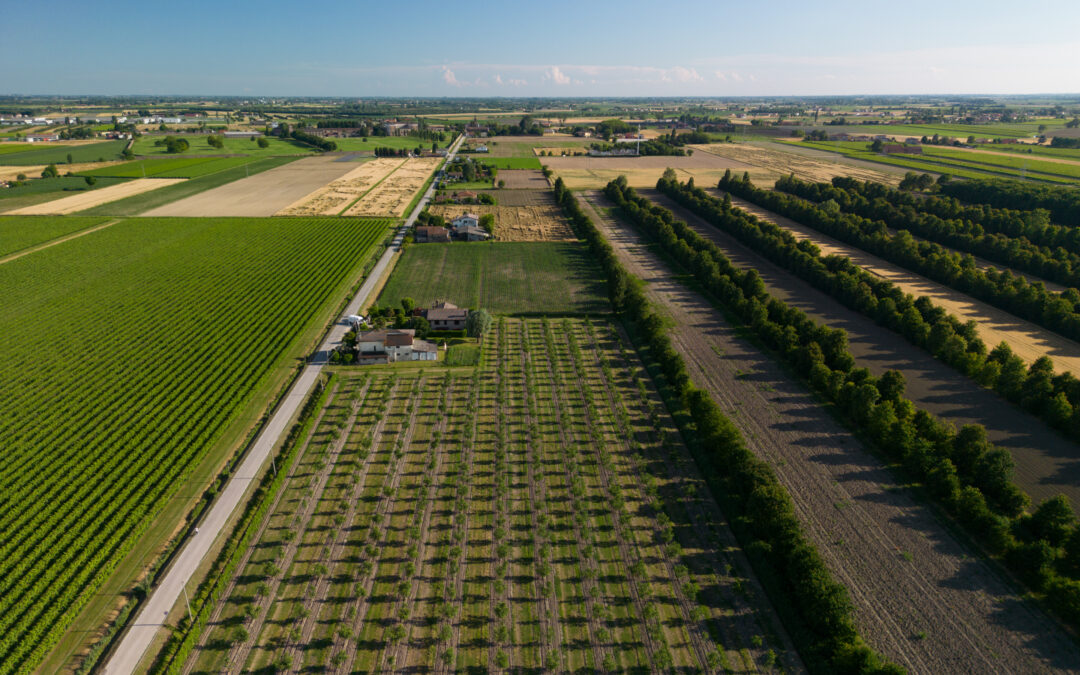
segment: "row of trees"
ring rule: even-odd
[[[1069,373],[1054,374],[1052,362],[1045,356],[1028,367],[1004,342],[990,351],[978,335],[974,322],[964,323],[925,297],[914,298],[889,281],[870,274],[843,256],[824,257],[812,242],[796,240],[790,232],[732,207],[729,196],[719,200],[692,186],[666,182],[661,185],[668,195],[720,229],[724,230],[772,261],[843,303],[902,336],[910,342],[1040,418],[1075,439],[1080,440],[1080,381]]]
[[[941,193],[970,203],[984,203],[992,206],[1029,211],[1041,208],[1049,211],[1052,219],[1059,224],[1072,227],[1080,224],[1080,191],[1073,187],[1047,185],[1024,181],[1004,179],[980,179],[954,182],[942,187]]]
[[[333,151],[337,149],[337,145],[334,141],[307,133],[297,129],[291,131],[289,135],[293,140],[315,147],[323,151]]]
[[[886,223],[891,228],[909,231],[913,234],[989,260],[1070,286],[1080,287],[1080,255],[1061,247],[1052,248],[1034,243],[1025,237],[998,232],[987,232],[979,220],[938,215],[969,212],[974,217],[987,215],[992,227],[1012,231],[1030,231],[1038,236],[1049,228],[1049,214],[1044,209],[1029,213],[1020,211],[959,206],[957,201],[948,197],[922,199],[879,183],[861,182],[850,178],[836,178],[831,183],[810,183],[790,176],[777,181],[776,189],[825,205],[833,201],[843,211]],[[1075,246],[1080,244],[1080,228],[1053,228],[1062,231],[1061,238]]]
[[[819,394],[833,402],[847,424],[892,457],[992,553],[1002,556],[1011,569],[1037,590],[1047,593],[1047,600],[1072,623],[1080,623],[1080,531],[1067,501],[1062,495],[1045,502],[1032,513],[1025,513],[1029,498],[1011,481],[1012,459],[1008,452],[988,443],[983,427],[971,424],[957,431],[905,398],[903,374],[893,371],[875,379],[866,368],[858,368],[845,343],[827,348],[818,341],[822,329],[798,309],[768,295],[754,270],[735,270],[718,247],[675,218],[669,211],[640,198],[623,182],[614,181],[604,190],[626,217],[652,236],[669,254],[690,271],[703,289],[739,317]],[[743,220],[748,216],[717,201],[709,205],[718,217]],[[673,174],[666,174],[657,185],[662,192],[675,194],[693,186],[679,186]]]
[[[665,397],[678,420],[693,419],[693,428],[683,428],[685,438],[692,439],[691,449],[725,507],[725,511],[761,579],[775,601],[799,646],[804,662],[816,672],[847,673],[897,673],[903,670],[874,653],[858,635],[847,590],[833,579],[818,552],[806,538],[796,516],[792,500],[767,463],[758,459],[746,446],[738,430],[706,393],[692,386],[683,358],[674,350],[663,319],[652,307],[638,283],[618,261],[616,254],[559,178],[554,187],[555,197],[576,232],[586,241],[605,274],[613,308],[627,323],[636,342],[645,348],[663,377]],[[755,275],[746,281],[752,287],[761,282]]]
[[[729,171],[719,182],[720,188],[803,224],[890,261],[985,302],[1075,340],[1080,340],[1080,292],[1072,288],[1060,294],[1048,291],[1041,282],[1030,283],[1023,277],[1006,270],[980,269],[971,255],[962,255],[934,242],[918,240],[905,230],[892,234],[883,222],[843,212],[837,203],[819,205],[778,191],[763,190],[753,185],[745,174],[742,180],[732,178]]]

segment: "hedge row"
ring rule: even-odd
[[[1073,248],[1080,244],[1080,229],[1051,226],[1046,210],[1027,212],[978,206],[960,207],[955,199],[931,197],[923,199],[880,183],[837,177],[830,183],[805,182],[790,176],[776,181],[775,188],[784,192],[828,206],[828,202],[835,202],[844,212],[883,222],[893,229],[902,230],[944,245],[1031,274],[1074,287],[1080,285],[1080,254],[1058,245],[1041,245],[1033,242],[1026,234],[1042,239],[1061,241]],[[1073,289],[1071,300],[1074,305],[1080,302],[1080,294]]]
[[[992,206],[1014,209],[1029,210],[1040,208],[1048,210],[1055,222],[1068,227],[1080,226],[1080,191],[1073,187],[1043,185],[1025,181],[998,179],[982,179],[951,182],[941,186],[941,193],[968,202],[988,204]]]
[[[844,421],[926,486],[926,491],[991,553],[1002,557],[1010,569],[1034,589],[1045,592],[1048,603],[1073,625],[1080,625],[1080,531],[1066,497],[1059,496],[1042,503],[1032,514],[1024,512],[1029,500],[1011,481],[1012,459],[1007,451],[990,445],[981,426],[969,424],[957,431],[903,397],[903,375],[892,370],[876,380],[866,368],[856,368],[844,340],[843,357],[827,362],[825,347],[816,341],[821,329],[801,311],[769,296],[760,286],[746,283],[753,271],[724,273],[732,267],[718,247],[675,218],[671,212],[637,196],[623,181],[613,181],[605,190],[627,219],[654,238],[674,260],[688,269],[707,293],[738,316],[816,391],[835,404]],[[733,222],[750,218],[716,199],[718,214]],[[673,192],[674,177],[664,176],[657,186],[662,192]],[[814,265],[809,255],[804,263]]]
[[[323,406],[332,377],[325,384],[320,380],[302,408],[299,419],[290,430],[276,460],[277,472],[266,472],[257,488],[248,501],[240,518],[204,580],[189,600],[194,614],[192,621],[185,618],[170,636],[148,672],[152,675],[167,673],[171,675],[181,672],[190,653],[196,646],[222,593],[234,575],[245,552],[252,544],[260,523],[266,515],[275,495],[285,483],[289,470],[301,445],[299,441],[307,432],[313,423],[312,414]]]
[[[808,542],[795,514],[793,502],[770,468],[747,448],[738,430],[704,391],[692,387],[683,358],[675,351],[666,332],[664,321],[650,304],[637,281],[619,263],[616,254],[559,178],[555,184],[555,195],[573,228],[586,241],[606,275],[611,301],[639,347],[645,350],[662,375],[666,402],[678,420],[696,458],[722,504],[742,545],[799,649],[804,662],[815,673],[900,673],[904,670],[873,652],[858,635],[854,622],[852,604],[845,588],[834,580],[816,549]]]
[[[1069,373],[1055,374],[1049,357],[1041,357],[1029,367],[1003,342],[990,351],[978,335],[974,322],[963,323],[927,298],[908,295],[891,282],[869,273],[842,256],[823,257],[811,241],[798,241],[789,231],[731,207],[729,198],[720,200],[693,186],[662,180],[657,186],[666,194],[717,227],[731,234],[764,256],[850,307],[906,338],[910,342],[1045,421],[1075,440],[1080,440],[1080,381]]]

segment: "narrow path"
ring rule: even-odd
[[[33,246],[0,258],[0,264],[6,263],[36,252],[92,233],[106,228],[121,222],[121,219],[115,219],[98,225],[50,240],[44,243]]]
[[[582,203],[631,273],[646,281],[646,293],[674,322],[670,335],[675,349],[684,356],[693,381],[709,393],[739,429],[751,451],[770,464],[794,500],[797,516],[833,574],[850,592],[860,632],[871,645],[912,672],[1001,671],[1035,673],[1062,669],[1080,672],[1080,649],[1062,629],[1023,599],[996,571],[956,540],[929,510],[896,485],[894,476],[770,357],[740,336],[707,300],[685,287],[629,227],[601,214],[592,204],[606,204],[597,193],[590,193]]]
[[[356,313],[367,301],[372,291],[400,248],[405,235],[434,193],[434,180],[411,214],[398,230],[393,240],[344,311],[338,322],[330,329],[323,342],[275,410],[272,416],[249,450],[241,465],[229,480],[200,524],[200,534],[192,537],[183,545],[161,582],[155,587],[126,631],[103,669],[107,675],[134,673],[157,632],[163,627],[170,611],[177,602],[188,581],[198,568],[250,486],[262,473],[271,450],[287,430],[290,422],[303,404],[327,361],[330,351],[340,343],[349,326],[346,317]],[[448,154],[447,162],[453,159],[464,138],[460,136]]]

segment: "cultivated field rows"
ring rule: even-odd
[[[981,424],[986,428],[988,439],[1012,452],[1016,465],[1015,473],[1017,484],[1037,503],[1062,493],[1071,498],[1072,504],[1080,504],[1080,465],[1076,446],[1038,419],[913,345],[902,336],[879,325],[864,315],[844,306],[827,294],[812,287],[791,273],[773,264],[656,190],[640,190],[640,194],[668,209],[704,237],[716,243],[735,265],[756,268],[771,294],[800,309],[819,322],[847,331],[849,348],[860,366],[868,368],[878,377],[888,370],[898,370],[904,374],[906,395],[920,407],[960,427],[966,424]]]
[[[292,204],[280,210],[276,215],[283,216],[326,215],[338,215],[396,170],[405,164],[407,160],[399,159],[382,158],[366,162],[339,178],[303,197]]]
[[[757,455],[770,463],[794,500],[798,516],[832,572],[851,594],[859,630],[871,646],[912,672],[993,671],[1020,672],[1076,671],[1080,650],[1061,628],[1032,606],[997,571],[960,544],[914,496],[895,484],[894,476],[772,359],[740,336],[708,301],[683,285],[631,230],[592,207],[586,209],[608,238],[629,270],[648,282],[646,292],[673,321],[672,341],[687,363],[692,379],[718,401]],[[590,192],[585,206],[607,204]]]
[[[184,672],[249,672],[271,665],[289,672],[448,672],[513,668],[527,673],[617,667],[647,673],[668,666],[715,671],[801,671],[801,666],[642,369],[610,324],[574,320],[503,320],[485,339],[484,364],[472,371],[436,369],[341,371],[293,473]]]
[[[342,215],[351,216],[379,215],[384,216],[401,216],[415,195],[443,160],[437,157],[432,158],[410,158],[348,208]]]

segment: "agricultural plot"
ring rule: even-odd
[[[0,674],[31,671],[182,484],[189,471],[221,440],[226,428],[240,435],[252,422],[236,417],[256,389],[287,372],[312,332],[333,311],[389,225],[387,221],[284,219],[127,220],[0,265],[0,291],[5,310],[0,316],[0,442],[6,457],[0,475]],[[57,330],[58,320],[79,330]]]
[[[284,208],[276,214],[281,216],[326,215],[336,215],[340,214],[404,164],[408,160],[384,158],[370,161],[362,164],[348,173]]]
[[[340,372],[283,485],[195,649],[180,670],[192,673],[286,670],[297,672],[544,672],[692,670],[769,671],[801,669],[721,515],[641,365],[610,324],[576,320],[501,320],[485,339],[483,364],[472,370],[370,368]]]
[[[773,176],[772,180],[793,173],[808,180],[827,181],[836,176],[843,176],[897,185],[901,177],[898,172],[886,170],[875,170],[871,165],[854,163],[850,164],[828,160],[826,156],[810,157],[786,151],[786,146],[767,146],[743,143],[723,143],[693,147],[699,151],[738,161],[750,167],[751,177],[767,174]],[[706,185],[705,181],[696,179],[699,184]],[[709,180],[708,184],[714,184],[717,180]]]
[[[541,170],[541,164],[538,159],[525,157],[485,157],[480,161],[489,166],[500,170]]]
[[[107,221],[104,217],[81,217],[77,216],[63,217],[31,216],[32,217],[0,216],[0,258],[21,250],[47,242],[53,239],[97,225]]]
[[[429,213],[442,216],[449,221],[465,212],[471,212],[478,215],[493,214],[495,219],[493,235],[501,241],[576,241],[577,239],[559,208],[552,203],[547,205],[529,206],[483,205],[438,205],[429,207]]]
[[[48,144],[43,147],[37,147],[29,151],[0,155],[0,164],[23,166],[57,164],[66,164],[70,154],[74,163],[84,163],[113,160],[117,159],[128,141],[119,140],[88,144],[68,145],[56,145]]]
[[[410,158],[384,180],[358,200],[342,214],[348,216],[401,216],[421,188],[431,176],[433,171],[443,162],[443,158]]]
[[[251,217],[265,217],[270,216],[328,183],[339,178],[356,167],[355,163],[339,161],[329,155],[299,159],[246,178],[240,179],[146,211],[143,215],[163,217],[175,216],[200,217],[238,216]]]
[[[75,213],[121,199],[177,184],[186,180],[178,178],[148,178],[146,179],[137,179],[94,190],[81,192],[73,195],[8,211],[11,215],[43,215],[48,214],[59,215]]]
[[[251,158],[244,157],[228,158],[194,157],[177,157],[179,158],[139,160],[83,172],[82,175],[124,177],[125,178],[151,177],[174,178],[193,178],[244,165],[253,162]]]
[[[329,139],[336,143],[338,151],[353,152],[373,152],[377,148],[385,148],[414,150],[418,147],[429,152],[434,141],[417,137],[401,136],[372,136],[365,139],[361,137],[333,138]],[[449,140],[437,143],[439,148],[446,148],[453,142],[452,134],[448,134]]]
[[[57,178],[45,179],[35,179],[29,180],[17,186],[0,189],[0,212],[12,210],[36,204],[74,193],[79,193],[97,190],[122,183],[125,179],[104,177],[98,178],[93,186],[88,186],[83,177],[75,176],[62,176]]]
[[[173,135],[188,141],[190,147],[182,156],[200,155],[205,156],[239,155],[256,156],[299,155],[315,154],[317,149],[290,139],[283,139],[271,136],[266,138],[269,147],[260,148],[256,140],[245,138],[223,138],[223,148],[212,147],[207,141],[209,134],[203,135],[184,133],[174,133]],[[144,135],[135,140],[132,150],[136,156],[161,156],[174,157],[178,155],[168,153],[164,145],[154,145],[158,141],[171,134],[157,133],[152,135]]]
[[[568,149],[585,149],[592,139],[578,139],[568,136],[554,136],[531,137],[499,137],[492,139],[488,139],[489,155],[493,157],[523,157],[535,158],[538,154],[537,150],[541,148],[551,150]]]
[[[456,242],[449,244],[422,244],[410,246],[403,254],[379,298],[378,304],[398,306],[403,297],[413,298],[419,306],[428,306],[436,300],[446,300],[463,307],[482,307],[493,313],[516,314],[565,314],[603,312],[609,311],[604,283],[584,245],[574,242]]]
[[[533,190],[550,190],[550,184],[541,171],[537,170],[517,169],[513,170],[500,171],[498,174],[498,180],[505,182],[505,189],[514,190],[532,189]]]
[[[693,177],[699,184],[716,183],[727,169],[739,172],[750,170],[752,176],[762,171],[747,163],[709,153],[696,151],[693,156],[593,157],[560,157],[544,158],[542,162],[556,173],[570,189],[599,188],[621,175],[625,175],[632,186],[653,186],[667,168],[673,168],[682,179]]]
[[[546,206],[555,204],[554,196],[546,185],[544,189],[519,189],[513,190],[509,189],[489,190],[479,194],[489,194],[500,206]]]

